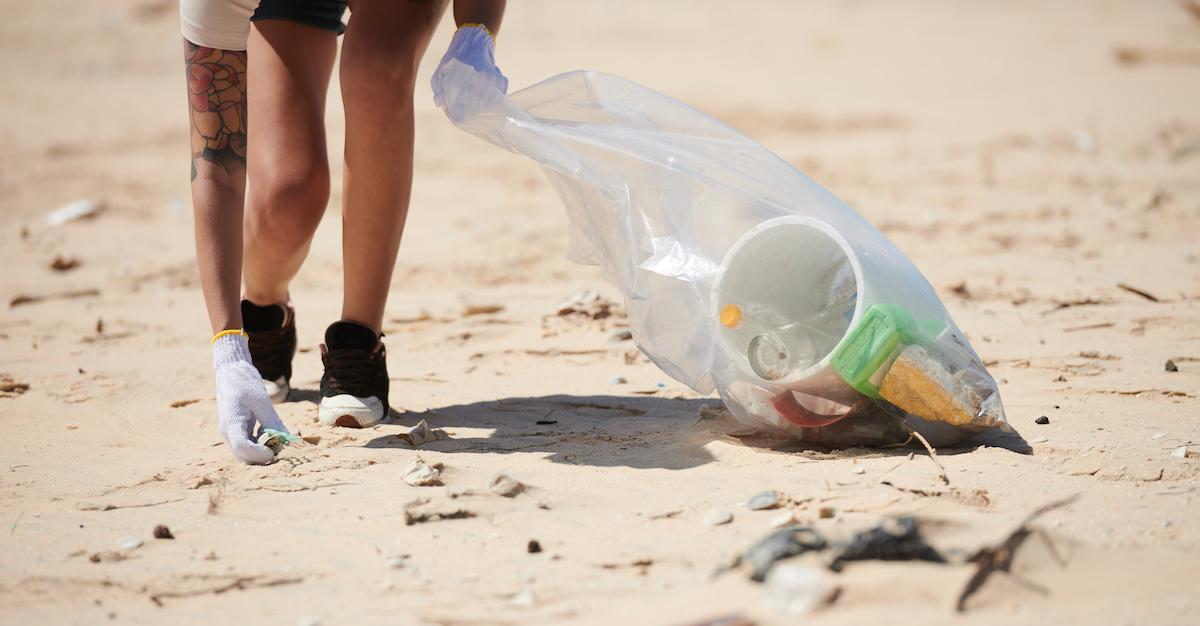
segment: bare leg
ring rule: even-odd
[[[288,286],[306,256],[313,235],[326,208],[331,189],[324,128],[325,99],[336,51],[336,35],[329,31],[284,20],[254,21],[249,38],[249,74],[255,84],[255,97],[249,101],[248,114],[254,129],[248,152],[249,190],[245,220],[244,276],[247,299],[258,304],[282,303],[288,299]]]
[[[441,0],[422,2],[398,2],[391,0],[359,0],[350,2],[351,15],[344,41],[339,71],[346,114],[343,232],[344,291],[342,319],[366,325],[379,332],[394,265],[406,218],[411,193],[414,128],[412,97],[418,65],[446,4]]]

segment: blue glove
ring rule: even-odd
[[[494,57],[495,39],[489,30],[481,24],[464,24],[455,33],[448,49],[440,62],[431,82],[434,94],[434,101],[437,106],[445,108],[446,104],[442,82],[439,78],[445,66],[453,59],[471,67],[489,81],[502,93],[507,93],[508,80],[496,66]]]

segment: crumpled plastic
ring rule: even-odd
[[[668,96],[618,77],[590,71],[568,72],[507,95],[469,66],[451,59],[439,66],[433,78],[444,112],[457,127],[500,147],[538,161],[567,209],[570,259],[595,266],[624,296],[633,338],[643,353],[668,375],[704,395],[716,390],[735,417],[746,424],[826,445],[889,443],[915,429],[939,446],[987,428],[1008,428],[996,383],[922,274],[896,246],[848,205],[770,151],[730,127]]]

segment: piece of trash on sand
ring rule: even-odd
[[[281,453],[284,447],[288,445],[304,444],[305,442],[298,436],[285,432],[269,428],[263,429],[256,442],[267,447],[277,456]]]
[[[171,540],[176,539],[167,525],[160,524],[153,528],[153,534],[154,538]]]
[[[731,564],[718,570],[718,574],[744,564],[749,567],[751,579],[757,582],[763,582],[767,574],[777,561],[815,550],[824,550],[828,545],[825,539],[812,528],[804,527],[787,527],[772,532],[735,558]]]
[[[402,474],[404,482],[413,486],[435,486],[441,484],[441,477],[444,466],[442,463],[427,464],[420,456],[415,456],[405,467]]]
[[[708,526],[717,526],[730,523],[733,519],[733,515],[729,511],[721,509],[714,509],[707,512],[704,516],[703,523]]]
[[[127,537],[120,540],[117,544],[118,548],[122,550],[128,551],[136,549],[142,546],[144,543],[142,539],[135,537]]]
[[[427,424],[426,420],[422,419],[415,425],[406,432],[402,432],[395,435],[396,438],[415,447],[433,441],[446,439],[450,436],[442,429],[431,429]]]
[[[49,268],[54,271],[61,272],[65,272],[74,269],[80,265],[80,261],[74,257],[64,257],[60,255],[56,255],[49,265]]]
[[[915,560],[945,562],[945,558],[926,542],[920,534],[917,519],[909,516],[884,519],[879,525],[856,533],[847,541],[831,543],[830,558],[827,563],[831,570],[840,571],[844,562],[864,560],[904,561]]]
[[[829,580],[829,576],[819,569],[808,565],[796,564],[784,564],[771,569],[765,580],[766,590],[763,599],[764,605],[790,616],[797,616],[806,614],[829,605],[835,600],[839,592],[839,588]]]
[[[765,510],[777,508],[782,505],[783,499],[777,491],[772,490],[768,490],[759,493],[749,499],[746,504],[746,507],[751,510]]]
[[[464,308],[461,315],[464,317],[492,314],[504,311],[505,309],[504,305],[490,304],[488,305],[469,305]]]
[[[45,218],[47,225],[54,226],[60,226],[68,222],[95,215],[101,208],[99,204],[89,199],[81,199],[69,203],[48,213]]]
[[[488,487],[491,492],[509,498],[514,497],[526,489],[526,485],[519,481],[504,473],[500,473],[493,477],[488,483]]]
[[[750,579],[761,583],[776,562],[811,551],[829,551],[825,563],[832,571],[840,571],[845,562],[860,560],[918,560],[945,562],[944,558],[921,537],[916,519],[911,517],[886,518],[876,526],[854,533],[848,540],[830,541],[813,528],[802,526],[788,526],[772,532],[739,555],[729,564],[718,568],[717,575],[744,565],[748,566]]]
[[[1030,440],[1029,443],[1034,444],[1046,443],[1050,440],[1046,437],[1037,437]]]
[[[1172,451],[1171,456],[1175,458],[1185,459],[1189,456],[1189,452],[1187,446],[1181,446]]]
[[[857,475],[861,475],[865,473],[865,468],[861,465],[855,463],[851,470],[853,474]]]

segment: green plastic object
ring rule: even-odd
[[[899,306],[887,304],[877,304],[870,307],[859,322],[838,345],[831,358],[831,367],[853,388],[871,398],[880,398],[879,387],[870,381],[879,369],[891,361],[903,346],[913,342],[917,333],[917,326],[908,312]]]

